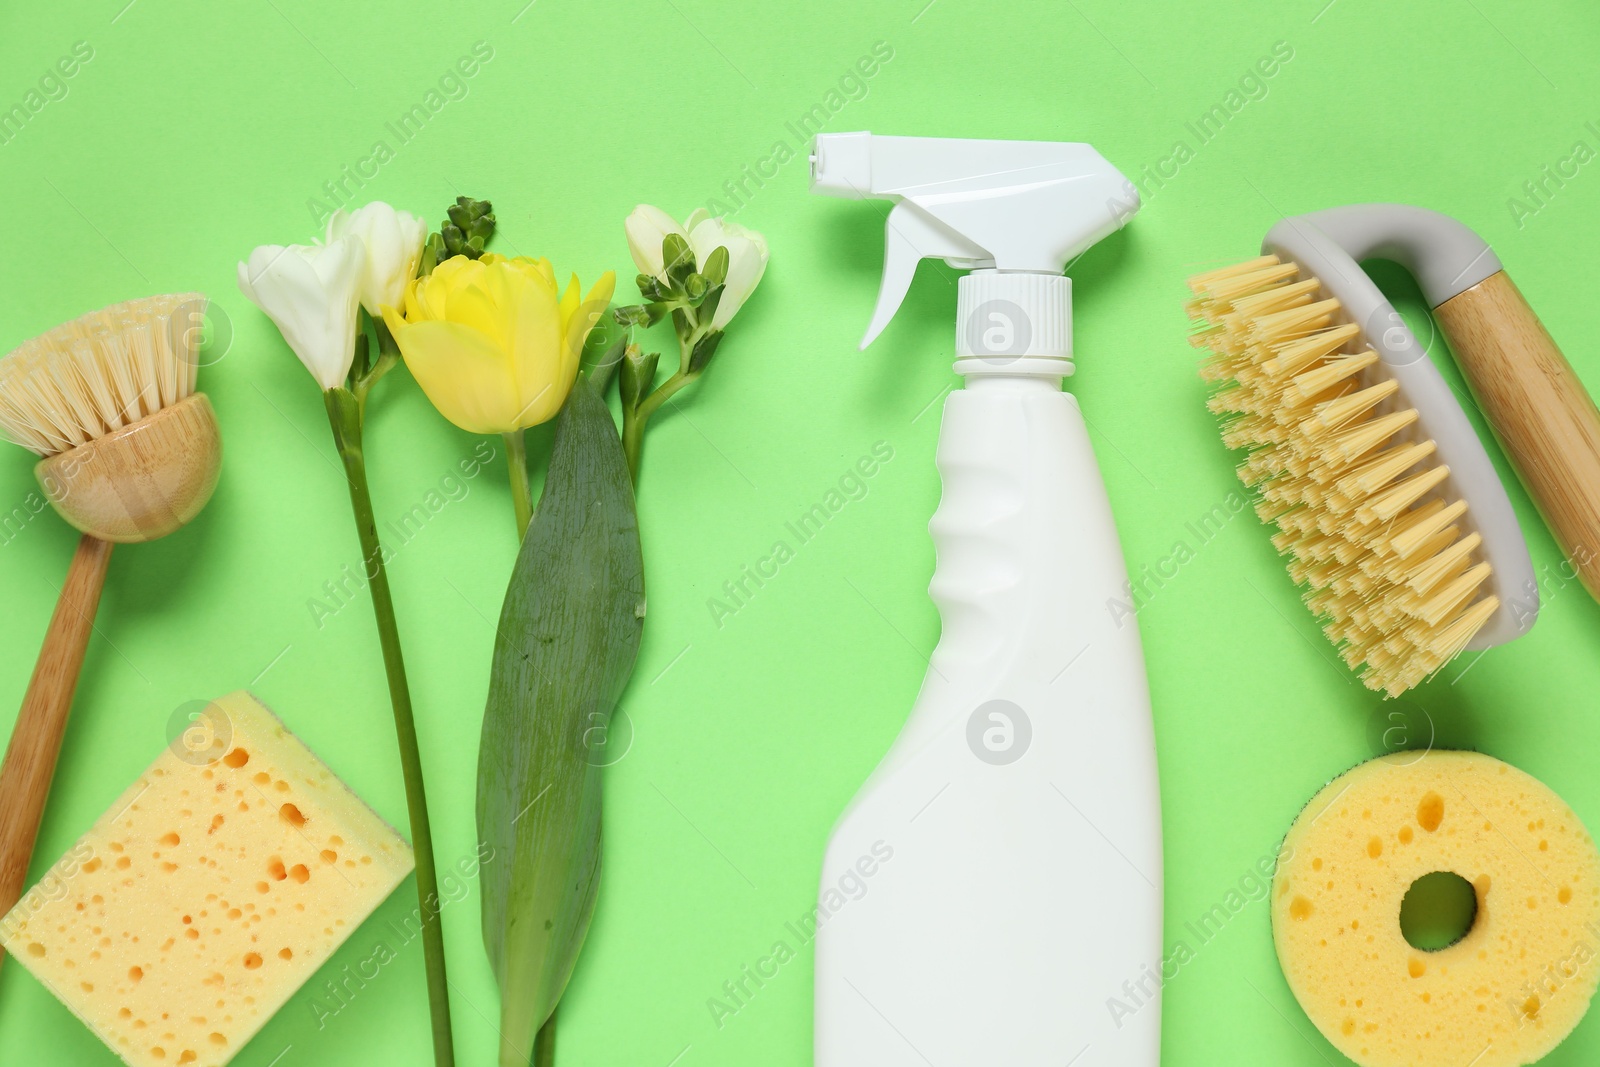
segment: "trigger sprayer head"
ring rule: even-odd
[[[941,258],[955,268],[1009,274],[1060,276],[1071,260],[1126,222],[1139,208],[1139,195],[1132,183],[1088,144],[1078,143],[875,136],[867,132],[817,135],[810,158],[812,192],[852,199],[885,199],[895,204],[887,220],[884,274],[875,312],[860,347],[865,348],[886,326],[900,306],[921,258]],[[1070,356],[1070,324],[1062,339],[1048,340],[1062,331],[1046,331],[1022,345],[1039,347],[1041,351],[1016,354]],[[989,286],[1010,293],[1010,280]],[[1018,291],[1023,297],[1041,288],[1024,286]]]
[[[848,199],[866,199],[871,185],[871,133],[820,134],[814,141],[810,157],[811,192]]]

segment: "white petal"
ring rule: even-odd
[[[343,384],[353,359],[360,276],[364,260],[364,245],[359,237],[349,235],[322,246],[260,246],[238,270],[240,290],[275,322],[288,344],[325,390]]]
[[[380,316],[382,306],[398,306],[402,299],[405,286],[414,277],[428,228],[420,218],[396,209],[384,202],[373,201],[351,212],[337,211],[328,223],[328,239],[330,243],[345,236],[358,236],[362,241],[367,255],[361,271],[359,289],[361,303],[374,318]]]
[[[325,230],[324,243],[331,243],[347,235],[352,225],[352,214],[341,207],[335,211],[329,219]]]
[[[723,329],[742,306],[762,277],[768,257],[765,239],[758,233],[721,218],[703,217],[690,231],[690,242],[699,263],[704,266],[707,257],[719,246],[728,249],[729,267],[713,324],[716,329]]]
[[[702,222],[712,217],[704,207],[694,209],[683,224],[683,230],[687,233],[692,233],[695,228]]]
[[[657,207],[641,204],[625,219],[625,228],[631,255],[639,271],[653,277],[660,277],[663,272],[662,244],[665,236],[675,233],[686,238],[686,233],[671,217]]]

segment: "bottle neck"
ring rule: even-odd
[[[955,371],[970,379],[969,387],[981,379],[1045,379],[1058,389],[1062,378],[1073,374],[1071,323],[1071,282],[1064,275],[992,270],[976,270],[959,279]]]
[[[957,360],[953,369],[964,378],[965,389],[1026,388],[1035,387],[1043,390],[1060,391],[1064,378],[1072,376],[1075,368],[1072,361],[1054,358],[1025,357],[1003,362],[992,358],[964,357]]]

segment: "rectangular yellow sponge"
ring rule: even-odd
[[[242,690],[211,703],[0,923],[0,943],[132,1067],[217,1067],[228,1062],[413,869],[410,847],[266,708]]]

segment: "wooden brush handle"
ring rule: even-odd
[[[1600,412],[1564,356],[1507,274],[1503,270],[1436,307],[1435,313],[1476,398],[1505,451],[1565,555],[1591,594],[1600,600]]]
[[[100,596],[112,548],[111,543],[84,534],[74,554],[9,743],[0,772],[0,916],[11,909],[21,895]]]

